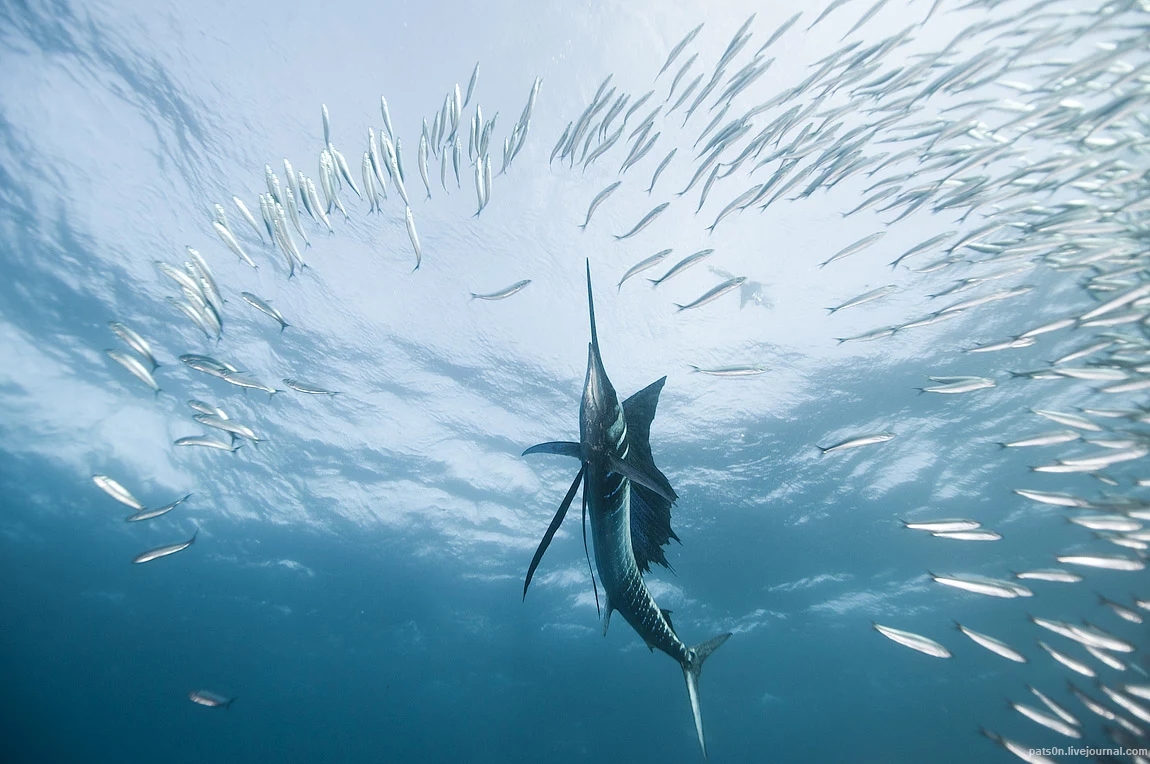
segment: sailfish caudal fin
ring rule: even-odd
[[[707,758],[698,689],[698,681],[704,661],[730,637],[732,633],[724,633],[689,649],[687,660],[682,663],[682,667],[686,683],[697,735],[704,757]]]

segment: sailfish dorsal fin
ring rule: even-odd
[[[671,527],[671,503],[677,496],[664,475],[654,464],[649,441],[651,421],[654,417],[660,393],[667,377],[663,377],[630,397],[622,404],[627,427],[629,452],[626,460],[633,469],[644,474],[648,481],[661,488],[659,492],[633,481],[631,485],[630,521],[633,553],[640,571],[647,572],[651,562],[670,568],[662,548],[672,539],[679,540]]]

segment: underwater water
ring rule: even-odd
[[[0,358],[0,652],[4,761],[696,762],[702,760],[681,671],[616,615],[605,636],[574,507],[522,595],[528,563],[577,469],[569,459],[521,454],[539,441],[576,440],[589,337],[585,266],[589,262],[602,360],[621,399],[667,375],[650,438],[654,459],[676,490],[667,568],[654,566],[645,582],[688,646],[730,631],[700,681],[708,756],[713,762],[982,762],[1015,760],[978,728],[1030,746],[1116,747],[1113,733],[1068,690],[1067,679],[1139,728],[1148,723],[1046,653],[1037,640],[1090,665],[1107,687],[1146,683],[1146,626],[1120,617],[1098,595],[1137,610],[1150,596],[1146,572],[1058,563],[1054,555],[1121,556],[1133,567],[1145,557],[1064,518],[1145,511],[1146,388],[1099,389],[1147,379],[1144,294],[1088,319],[1088,312],[1147,283],[1150,10],[1139,2],[865,2],[810,7],[763,52],[755,52],[800,9],[787,3],[149,3],[44,1],[0,5]],[[260,216],[266,164],[287,189],[283,158],[323,189],[324,109],[359,192],[368,129],[384,134],[381,93],[389,105],[409,206],[391,179],[378,213],[342,179],[329,227],[299,208],[303,232],[283,222],[307,267],[294,264]],[[222,294],[222,332],[201,330],[169,300],[211,302],[159,271],[158,260],[187,278],[187,245],[202,253]],[[1131,647],[1115,670],[1027,616],[1095,625]],[[117,320],[141,334],[155,352],[157,394],[104,351],[132,352],[107,326]],[[1007,700],[1044,710],[1029,684],[1077,716],[1080,738],[1064,737],[1011,709]],[[1003,536],[992,543],[933,537],[900,523],[966,517]],[[1034,597],[978,594],[933,582],[931,574],[968,574],[1027,584]],[[106,474],[150,509],[192,495],[156,519],[125,523],[132,511],[92,481]],[[241,388],[180,361],[185,353],[216,358],[277,393]],[[883,639],[873,622],[935,639],[952,654],[942,660]],[[772,194],[811,164],[802,181],[707,230],[727,204],[760,183]],[[255,432],[257,443],[196,420],[188,399],[204,401]],[[468,147],[477,105],[489,126],[490,194]],[[959,633],[953,621],[1007,643],[1029,660],[1012,663]],[[1057,566],[1081,574],[1079,583],[1019,581],[1011,573]],[[1073,443],[1004,449],[998,443],[1069,429]],[[989,379],[980,390],[929,392],[932,376]],[[455,168],[435,115],[457,118],[461,163]],[[253,268],[232,253],[213,225],[216,203]],[[648,280],[705,248],[714,251],[654,289]],[[1072,507],[1029,500],[1017,488],[1075,497]],[[138,554],[195,538],[191,547],[137,565]],[[618,283],[631,266],[665,249],[674,250],[651,269]],[[708,303],[678,310],[736,276],[746,279]],[[423,124],[431,136],[425,189],[417,161]],[[1093,426],[1056,424],[1031,410],[1071,413]],[[289,327],[258,311],[240,292],[269,301]],[[452,102],[480,62],[473,93],[460,112]],[[881,433],[891,439],[822,453],[834,444]],[[888,264],[915,245],[949,233],[894,269]],[[191,702],[195,691],[235,701],[225,708]],[[586,115],[578,146],[555,144]],[[1080,360],[1052,362],[1100,341],[1109,343]],[[226,448],[174,445],[205,434]],[[849,215],[877,190],[901,191]],[[1066,317],[1065,326],[1027,338],[1025,332]],[[499,300],[487,297],[528,278],[524,289]],[[585,226],[591,200],[617,180]],[[660,74],[678,41],[704,24]],[[969,352],[1014,337],[1017,348]],[[665,201],[648,227],[620,239]],[[307,395],[287,379],[333,392]],[[617,143],[583,165],[622,126]]]

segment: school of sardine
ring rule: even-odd
[[[1036,455],[1014,491],[1036,515],[1055,519],[1078,534],[1078,543],[1017,561],[1017,568],[926,575],[939,598],[987,597],[1018,613],[1020,626],[1008,633],[954,624],[981,652],[956,654],[931,637],[876,622],[872,628],[897,644],[930,656],[969,661],[975,666],[1002,659],[1022,667],[1049,660],[1098,684],[1095,698],[1073,686],[1038,689],[1019,681],[1043,706],[1006,701],[1040,733],[1079,738],[1096,734],[1062,705],[1076,705],[1109,722],[1102,730],[1113,740],[1143,739],[1150,720],[1147,683],[1120,683],[1113,672],[1143,669],[1145,633],[1133,630],[1150,606],[1144,578],[1120,579],[1146,569],[1150,500],[1137,494],[1150,483],[1136,473],[1150,453],[1150,160],[1150,5],[1143,0],[1107,0],[1083,8],[1058,0],[915,1],[901,30],[882,37],[868,26],[887,0],[859,8],[831,0],[807,29],[834,15],[854,18],[839,47],[814,64],[799,82],[783,81],[771,65],[785,52],[776,42],[803,34],[800,10],[774,29],[756,30],[754,14],[740,26],[717,61],[705,62],[691,46],[708,30],[701,23],[686,33],[633,94],[609,74],[563,130],[546,160],[554,172],[609,168],[611,182],[587,189],[587,207],[571,211],[574,234],[607,249],[638,241],[650,255],[619,266],[617,289],[633,288],[675,251],[686,254],[649,284],[693,280],[695,297],[676,304],[685,321],[707,310],[734,309],[727,294],[746,287],[746,275],[706,282],[699,262],[721,262],[723,251],[659,239],[666,219],[696,220],[705,236],[754,208],[760,213],[865,176],[865,188],[841,218],[869,213],[881,227],[860,238],[826,226],[815,251],[765,254],[806,259],[812,276],[842,268],[871,269],[867,288],[856,295],[827,295],[840,344],[893,342],[911,332],[1010,300],[1056,305],[1061,313],[954,350],[957,362],[981,361],[974,374],[947,377],[924,369],[923,401],[942,406],[1029,387],[1031,429],[1002,432],[986,454]],[[216,254],[225,249],[252,269],[272,268],[294,287],[322,257],[303,258],[348,220],[355,205],[390,222],[393,238],[423,262],[413,209],[474,180],[476,218],[492,200],[493,179],[508,176],[525,143],[542,80],[536,77],[517,122],[491,147],[499,113],[487,120],[476,98],[477,63],[464,94],[456,83],[414,141],[419,181],[412,181],[386,97],[380,99],[381,124],[366,127],[367,147],[349,163],[326,106],[321,107],[323,141],[306,174],[283,158],[283,179],[266,163],[257,201],[207,205]],[[191,246],[156,267],[173,295],[165,299],[219,350],[178,355],[180,364],[162,365],[148,340],[123,321],[108,324],[123,345],[105,354],[159,397],[161,380],[191,370],[211,378],[221,400],[235,388],[282,392],[226,360],[225,327],[241,321],[291,327],[270,298],[217,282],[206,257]],[[259,417],[241,422],[230,405],[190,400],[190,417],[203,431],[174,441],[188,451],[236,451],[260,443]],[[901,520],[923,546],[1001,540],[1007,529],[983,528],[981,520],[913,516]],[[902,55],[928,20],[965,7],[995,9],[996,15],[955,30],[948,45],[924,54]],[[1100,586],[1096,611],[1052,618],[1029,616],[1026,609],[1051,586]],[[919,285],[931,308],[896,324],[874,327],[862,323],[868,307]],[[892,429],[855,428],[817,447],[830,463],[897,438]],[[96,485],[141,521],[169,514],[191,495],[151,510],[114,478],[95,474]],[[931,221],[929,236],[902,253],[883,242],[889,228],[912,215]],[[1049,350],[1045,367],[1021,371],[1011,366],[1011,352],[1033,347]],[[769,370],[756,362],[693,370],[716,377],[754,377]],[[132,562],[150,562],[192,547],[198,533],[139,554]],[[1067,492],[1057,475],[1091,475],[1110,490]],[[986,737],[1026,761],[1047,761],[1026,746],[984,728]],[[495,302],[516,295],[532,282],[525,279],[470,298]],[[1076,391],[1087,405],[1072,411],[1050,403],[1058,386]],[[325,387],[286,376],[282,383],[303,395],[336,395]],[[227,708],[231,700],[202,690],[188,695],[195,704]],[[288,291],[274,301],[296,320]],[[667,187],[676,174],[691,178],[682,189]],[[642,203],[612,214],[628,195]],[[758,33],[765,40],[754,52],[746,45]],[[432,231],[428,258],[439,257]]]

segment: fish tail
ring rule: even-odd
[[[676,305],[678,313],[679,312],[685,310],[687,306],[681,304],[675,303],[674,304]]]
[[[281,334],[283,333],[284,329],[291,325],[283,321],[283,323],[281,323]]]
[[[688,649],[687,659],[681,663],[686,683],[697,735],[704,757],[707,758],[698,689],[698,681],[704,661],[730,637],[732,633],[724,633],[705,642]]]
[[[234,697],[233,697],[227,701],[224,705],[225,709],[229,709],[236,698]]]

